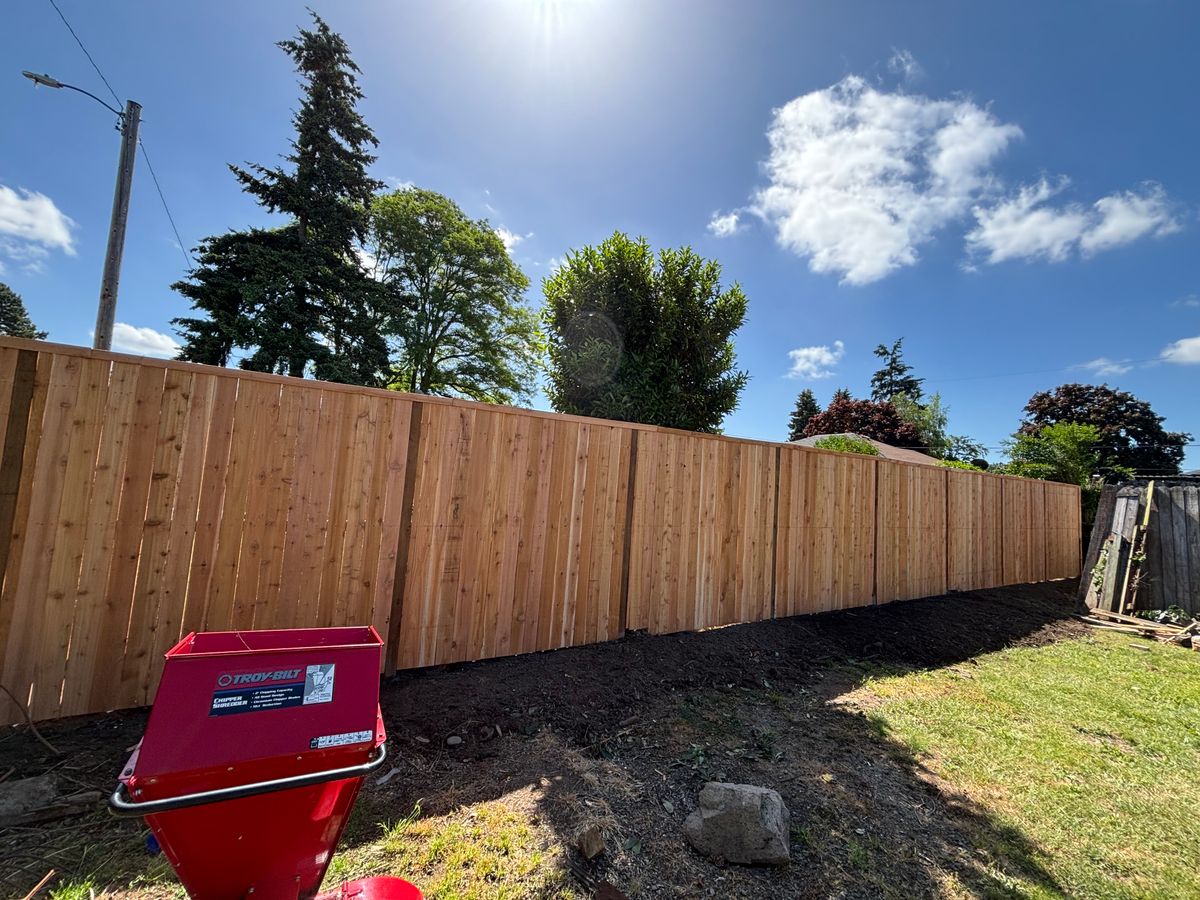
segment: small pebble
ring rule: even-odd
[[[457,746],[463,743],[463,739],[457,735],[450,735],[446,740],[446,744],[451,747]]]

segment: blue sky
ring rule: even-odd
[[[1186,466],[1200,467],[1200,244],[1200,176],[1197,172],[1200,6],[1191,2],[819,3],[498,0],[430,3],[320,2],[311,3],[348,41],[363,72],[364,114],[380,139],[376,176],[439,190],[512,236],[514,256],[536,285],[568,249],[601,240],[616,228],[645,236],[656,246],[688,244],[718,260],[749,296],[749,318],[736,339],[740,364],[753,376],[726,433],[780,440],[796,392],[810,385],[823,402],[840,385],[866,395],[877,343],[904,336],[908,359],[951,408],[951,428],[997,448],[1032,393],[1066,381],[1106,381],[1150,401],[1172,429],[1195,433]],[[187,247],[204,236],[268,221],[225,169],[228,162],[271,162],[285,150],[298,91],[286,57],[272,46],[307,20],[302,2],[58,2],[118,93],[143,103],[143,139]],[[0,278],[15,287],[52,340],[89,344],[119,145],[111,115],[84,96],[32,87],[19,70],[43,71],[104,96],[105,88],[47,0],[30,0],[7,9],[1,39]],[[138,162],[120,293],[118,346],[157,353],[169,349],[170,319],[188,308],[168,287],[186,267],[143,161]]]

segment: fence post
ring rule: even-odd
[[[777,596],[778,531],[781,471],[781,447],[775,446],[774,486],[773,520],[772,529],[771,582],[770,597],[770,620],[776,619]]]
[[[944,551],[945,573],[944,579],[945,593],[949,593],[951,584],[950,577],[951,520],[950,515],[950,470],[947,466],[944,470],[945,480],[944,494],[945,506],[945,544]]]
[[[632,546],[632,525],[638,457],[638,429],[632,428],[630,432],[630,460],[626,499],[624,529],[622,544],[622,560],[619,607],[618,633],[623,636],[628,628],[628,609],[630,578],[630,561]]]
[[[877,456],[873,461],[873,493],[874,499],[872,511],[872,546],[873,550],[872,557],[872,582],[871,605],[877,606],[879,602],[878,596],[879,562],[880,551],[879,546],[879,537],[880,533],[879,522],[880,509],[879,492],[880,473],[881,461]]]
[[[402,500],[401,521],[399,531],[389,624],[389,633],[387,637],[384,672],[389,676],[395,673],[400,645],[411,528],[412,512],[419,459],[421,432],[424,404],[415,400],[411,405],[410,424]]]
[[[29,414],[33,395],[38,353],[28,350],[18,350],[11,389],[8,418],[0,461],[0,585],[3,584],[10,552],[16,504],[21,480]]]

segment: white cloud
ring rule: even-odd
[[[995,263],[1014,258],[1043,258],[1053,261],[1060,261],[1066,258],[1087,227],[1087,215],[1077,208],[1057,209],[1041,206],[1044,202],[1060,190],[1062,186],[1052,186],[1044,179],[1035,185],[1022,187],[1016,196],[988,208],[976,207],[975,214],[977,225],[967,236],[968,249],[986,254],[988,262]]]
[[[793,349],[788,352],[792,364],[787,376],[791,378],[820,379],[827,378],[834,374],[832,369],[844,356],[844,343],[837,339],[832,346],[820,345]]]
[[[533,236],[533,232],[529,232],[523,235],[514,232],[502,226],[493,230],[503,243],[507,252],[511,254],[520,243]]]
[[[732,236],[739,230],[740,222],[740,214],[737,210],[724,214],[714,212],[707,226],[707,231],[720,238]]]
[[[407,190],[415,187],[414,181],[399,178],[394,176],[388,176],[384,178],[385,183],[394,190]]]
[[[800,96],[775,111],[767,133],[771,149],[765,167],[770,183],[755,194],[753,210],[776,228],[778,243],[807,258],[814,273],[838,273],[847,284],[864,284],[876,281],[895,269],[916,263],[917,249],[948,223],[965,215],[991,184],[991,164],[1022,131],[1015,125],[1002,123],[987,110],[968,100],[934,100],[923,96],[877,91],[856,75],[828,88]]]
[[[75,223],[61,211],[48,196],[22,188],[14,189],[0,184],[0,255],[34,270],[40,270],[43,261],[55,248],[69,255],[76,255],[71,231]]]
[[[1174,301],[1169,306],[1179,308],[1200,308],[1200,295],[1192,294]]]
[[[910,51],[906,50],[894,50],[892,57],[888,61],[889,70],[900,76],[906,81],[913,81],[922,77],[924,73],[923,68]]]
[[[118,322],[114,324],[112,346],[114,351],[138,355],[165,358],[172,358],[178,353],[180,346],[172,337],[148,327],[140,327]]]
[[[1200,336],[1186,338],[1176,341],[1166,347],[1160,357],[1165,361],[1183,364],[1200,364]]]
[[[1022,187],[1016,195],[989,208],[975,207],[976,227],[966,236],[969,250],[983,255],[990,264],[1012,259],[1043,259],[1056,262],[1066,260],[1075,250],[1086,257],[1148,236],[1161,236],[1178,230],[1180,226],[1172,216],[1165,193],[1159,184],[1146,184],[1138,191],[1119,192],[1103,197],[1087,209],[1077,204],[1051,205],[1046,202],[1066,187],[1065,178],[1053,185],[1043,178],[1036,184]]]
[[[1097,376],[1120,375],[1129,372],[1133,367],[1129,359],[1113,360],[1106,357],[1100,357],[1081,364],[1076,368],[1088,371]]]

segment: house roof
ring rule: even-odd
[[[877,449],[881,457],[893,460],[925,465],[936,466],[940,465],[940,461],[930,455],[911,449],[896,447],[863,435],[852,433],[843,433],[835,435],[820,435],[804,438],[793,442],[803,446],[812,446],[820,439],[833,436],[847,437],[867,442]]]

